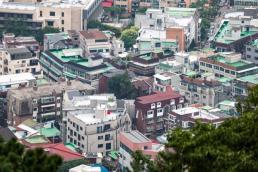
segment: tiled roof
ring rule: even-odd
[[[80,33],[84,38],[89,39],[94,39],[99,40],[108,39],[106,35],[102,32],[96,29],[89,29],[91,30],[80,31]]]
[[[153,94],[145,96],[139,97],[135,100],[142,104],[147,104],[155,102],[163,101],[165,100],[177,98],[181,97],[182,96],[178,93],[172,90],[171,87],[167,87],[166,92],[154,92]]]
[[[34,148],[39,147],[43,148],[48,154],[54,154],[58,155],[63,158],[64,161],[68,161],[78,159],[82,159],[83,157],[82,155],[78,153],[73,151],[68,148],[62,143],[57,143],[59,144],[45,144],[38,146],[39,145],[34,145],[30,146],[30,148]]]
[[[183,83],[184,82],[185,82],[198,85],[199,86],[209,86],[207,87],[219,86],[220,84],[219,82],[214,80],[210,80],[195,78],[191,78],[182,76],[181,78]]]

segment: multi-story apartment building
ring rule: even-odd
[[[216,50],[220,52],[229,51],[244,52],[246,44],[251,41],[258,38],[258,31],[257,20],[252,18],[251,16],[245,16],[241,15],[236,17],[231,17],[222,21],[215,35],[211,40],[212,40],[212,47],[216,49]]]
[[[19,74],[1,75],[0,76],[0,126],[5,126],[8,124],[6,123],[7,117],[7,99],[6,101],[7,92],[9,89],[23,87],[29,86],[33,86],[36,82],[36,78],[30,73],[19,73]]]
[[[0,49],[0,75],[7,74],[12,74],[25,72],[29,72],[40,78],[42,75],[40,64],[38,63],[39,47],[39,43],[32,37],[15,37],[15,35],[11,33],[5,33],[7,34],[3,34],[3,39],[2,41],[3,45],[3,49]]]
[[[37,86],[33,86],[29,87],[13,89],[8,90],[7,97],[7,105],[8,125],[18,125],[26,119],[30,118],[38,121],[38,122],[42,122],[50,120],[60,120],[62,112],[63,93],[67,90],[77,90],[86,94],[95,89],[92,87],[79,81],[74,80],[72,81],[53,83]]]
[[[258,74],[253,74],[255,75],[250,75],[238,78],[237,79],[233,81],[232,91],[232,95],[237,98],[246,97],[248,96],[248,89],[258,84]]]
[[[253,63],[249,61],[243,60],[241,58],[241,54],[229,53],[224,53],[222,54],[218,54],[210,56],[206,58],[200,58],[199,61],[199,68],[200,72],[207,72],[214,73],[217,78],[227,77],[228,78],[237,78],[241,77],[258,73],[258,67]]]
[[[86,56],[83,56],[83,50],[80,48],[72,48],[68,49],[50,50],[41,53],[40,60],[43,70],[43,76],[49,80],[58,81],[60,77],[64,77],[68,79],[78,79],[84,82],[88,83],[97,88],[98,86],[98,81],[101,75],[110,70],[114,68],[111,65],[103,61],[103,57],[99,54],[94,54]]]
[[[164,119],[168,118],[167,117],[167,112],[171,110],[172,109],[179,109],[188,105],[187,104],[185,97],[176,92],[172,91],[171,87],[167,89],[166,88],[166,92],[154,92],[153,94],[145,96],[139,97],[136,99],[135,104],[136,113],[135,118],[135,123],[137,130],[138,130],[146,136],[151,138],[155,138],[158,135],[162,135],[165,130],[164,123]]]
[[[87,55],[93,53],[109,53],[111,49],[112,46],[107,36],[102,32],[96,29],[92,29],[85,31],[81,31],[79,32],[80,46],[83,50],[83,55]]]
[[[240,9],[248,7],[258,7],[258,1],[256,0],[234,0],[234,6],[235,8]]]
[[[15,37],[16,36],[12,33],[5,33],[4,35],[3,33],[2,45],[3,43],[3,48],[16,48],[22,46],[23,46],[36,53],[38,52],[40,48],[39,47],[39,42],[33,37],[23,37],[19,36]]]
[[[200,30],[199,23],[200,25],[198,9],[192,8],[165,8],[164,10],[160,9],[149,9],[147,10],[145,15],[139,14],[136,15],[135,21],[135,25],[140,28],[148,28],[154,30],[166,30],[166,39],[173,39],[178,41],[179,47],[179,51],[187,50],[192,42],[198,43],[200,40]]]
[[[73,42],[68,33],[64,32],[59,32],[61,33],[55,33],[45,34],[44,37],[44,51],[55,49],[59,49],[72,48],[77,46],[73,44]]]
[[[154,74],[155,72],[155,67],[159,64],[159,60],[167,57],[162,53],[147,53],[145,54],[139,55],[135,57],[129,62],[129,66],[130,70],[139,75],[149,76]]]
[[[171,129],[178,127],[180,127],[184,129],[188,129],[194,127],[197,120],[202,123],[208,123],[213,125],[216,127],[217,127],[223,123],[226,119],[231,118],[229,117],[231,116],[227,115],[218,109],[215,109],[208,112],[208,111],[200,109],[193,107],[187,107],[185,108],[174,110],[170,113],[169,113],[167,122],[166,126],[168,130]]]
[[[180,75],[175,73],[163,72],[165,73],[158,73],[153,76],[154,78],[153,86],[153,90],[156,91],[166,92],[167,88],[172,86],[173,90],[179,91],[179,90],[181,79]]]
[[[182,76],[181,80],[181,84],[179,89],[181,94],[185,96],[185,97],[189,102],[191,104],[196,104],[196,103],[209,106],[215,107],[220,101],[224,100],[230,96],[230,95],[227,91],[222,88],[224,88],[221,84],[220,82],[214,80],[210,80],[203,78],[191,78]]]
[[[148,138],[138,131],[136,130],[131,130],[133,131],[125,132],[121,132],[119,135],[119,141],[120,143],[119,152],[121,156],[119,158],[119,165],[122,170],[123,171],[127,169],[132,170],[131,163],[133,160],[132,156],[133,152],[137,151],[138,150],[142,151],[143,154],[150,157],[151,160],[155,160],[157,155],[159,152],[164,150],[165,149],[164,145],[160,144],[154,143]]]
[[[163,61],[160,61],[158,65],[155,68],[155,72],[156,74],[168,72],[171,73],[183,73],[184,64],[180,63],[174,59],[167,59]]]
[[[11,74],[20,73],[29,72],[35,75],[36,77],[41,78],[42,76],[42,74],[41,67],[38,61],[38,57],[36,53],[35,55],[35,52],[29,50],[29,49],[25,47],[22,47],[18,48],[9,48],[0,50],[0,75],[4,75]]]
[[[87,21],[90,19],[96,19],[101,11],[101,0],[97,0],[67,1],[59,1],[61,0],[55,2],[51,1],[17,2],[9,1],[1,3],[0,10],[0,23],[5,24],[3,23],[14,21],[11,19],[15,18],[17,21],[21,21],[24,23],[32,30],[36,30],[42,27],[49,26],[58,28],[62,31],[72,30],[73,29],[78,31],[87,28]]]
[[[132,0],[114,0],[113,3],[113,5],[119,7],[123,8],[126,13],[131,13],[132,11]]]
[[[118,150],[119,145],[118,142],[119,142],[118,137],[120,132],[129,130],[131,125],[130,118],[127,111],[124,101],[117,100],[113,94],[100,94],[98,95],[86,96],[74,97],[71,102],[71,104],[67,106],[70,110],[67,111],[67,129],[66,127],[67,136],[66,138],[67,142],[72,143],[78,146],[83,152],[88,153],[100,153],[107,154],[112,150]]]
[[[171,39],[167,38],[166,30],[155,30],[147,28],[143,28],[141,29],[140,29],[138,34],[137,41],[136,46],[137,44],[137,50],[139,54],[142,54],[152,52],[162,52],[167,54],[175,52],[177,52],[179,47],[176,39]]]
[[[245,59],[248,61],[252,62],[257,65],[258,65],[258,39],[255,40],[249,44],[248,43],[245,47]]]

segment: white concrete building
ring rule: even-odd
[[[18,73],[20,74],[16,74],[2,75],[0,77],[0,92],[5,91],[12,88],[17,88],[21,86],[33,86],[36,82],[36,78],[32,75],[34,74],[28,73]]]
[[[93,167],[86,165],[81,165],[77,166],[73,168],[69,169],[69,172],[101,172],[101,168],[99,167]]]
[[[34,54],[36,53],[30,51],[28,48],[24,47],[19,47],[21,48],[9,48],[0,50],[0,75],[14,74],[23,73],[29,72],[33,74],[38,78],[41,78],[42,76],[42,72],[41,67],[38,60],[37,54]]]
[[[98,94],[100,95],[85,96],[81,96],[75,97],[66,103],[65,108],[64,106],[67,121],[66,130],[67,133],[66,136],[67,141],[76,145],[84,152],[87,153],[91,152],[96,153],[101,153],[105,154],[112,150],[118,150],[118,135],[121,131],[125,131],[129,130],[131,125],[130,118],[127,111],[124,101],[117,100],[113,94]]]
[[[188,49],[193,40],[196,43],[200,41],[199,15],[197,9],[193,8],[165,8],[164,10],[160,9],[149,9],[147,10],[145,15],[139,14],[136,15],[135,20],[135,25],[140,28],[149,28],[153,30],[166,30],[169,28],[175,28],[173,27],[183,28],[185,40],[183,41],[185,45],[186,49]],[[171,38],[171,35],[167,34],[167,38]]]

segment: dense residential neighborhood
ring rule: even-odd
[[[258,127],[257,111],[258,99],[258,0],[80,0],[5,0],[0,3],[0,171],[43,172],[163,172],[182,171],[186,172],[205,171],[258,171],[257,135]]]

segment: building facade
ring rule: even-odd
[[[51,50],[41,53],[40,59],[40,63],[42,66],[43,74],[46,79],[54,81],[58,81],[62,77],[69,79],[78,79],[83,82],[90,84],[95,87],[98,88],[98,81],[102,74],[114,68],[109,64],[103,61],[103,57],[99,54],[95,54],[83,56],[83,50],[80,48],[71,48],[69,49]]]
[[[200,58],[199,61],[199,68],[200,72],[204,73],[205,72],[214,73],[217,78],[227,77],[228,78],[237,78],[249,75],[256,74],[258,71],[258,67],[253,63],[249,61],[243,60],[241,58],[241,54],[229,53],[224,53],[222,54],[218,54],[210,56],[206,58]]]
[[[257,65],[258,65],[258,39],[254,40],[256,41],[251,42],[251,43],[246,45],[245,50],[245,60],[252,62]]]
[[[134,120],[137,130],[138,130],[146,136],[151,138],[155,138],[156,136],[161,135],[165,132],[164,121],[167,117],[167,113],[172,109],[179,109],[183,107],[187,106],[187,102],[184,96],[182,96],[178,93],[174,92],[171,88],[166,90],[166,92],[156,92],[150,95],[139,97],[136,99],[135,104],[136,113],[135,118],[135,122]]]
[[[145,136],[143,134],[136,130],[132,130],[128,132],[121,132],[119,135],[119,140],[120,144],[119,148],[119,152],[121,155],[119,158],[119,165],[122,170],[126,170],[127,168],[130,170],[132,170],[131,163],[133,160],[132,153],[138,150],[142,151],[143,154],[149,157],[150,157],[151,160],[155,160],[157,155],[159,152],[164,150],[164,145],[159,144],[155,143],[151,143],[153,142]]]
[[[51,120],[55,120],[60,121],[61,119],[62,109],[63,95],[66,90],[77,90],[84,93],[84,94],[88,94],[92,92],[93,88],[87,84],[82,83],[79,81],[74,80],[74,81],[52,83],[38,86],[34,86],[22,88],[12,89],[8,90],[7,97],[7,105],[8,125],[17,125],[27,119],[33,119],[39,122],[43,122]]]
[[[54,2],[50,1],[38,2],[39,1],[31,2],[16,2],[8,1],[1,4],[0,10],[0,14],[1,18],[0,23],[3,24],[9,21],[14,17],[19,20],[20,20],[28,26],[30,30],[34,31],[43,27],[48,26],[58,28],[62,31],[72,30],[76,30],[78,31],[83,29],[87,29],[87,23],[89,19],[96,19],[100,13],[102,8],[101,7],[101,0],[85,0],[81,1],[58,1]]]
[[[197,120],[202,123],[206,123],[214,125],[216,128],[222,124],[225,120],[230,118],[231,117],[225,114],[221,111],[217,109],[215,109],[211,112],[193,107],[187,107],[185,108],[180,109],[176,110],[173,110],[168,116],[167,125],[168,130],[171,129],[179,127],[183,129],[187,129],[192,128],[194,127]]]
[[[127,112],[126,106],[123,101],[117,100],[113,94],[101,94],[99,95],[85,96],[74,98],[71,103],[68,107],[66,112],[67,122],[67,131],[66,138],[67,142],[72,143],[78,146],[83,152],[88,153],[102,153],[106,155],[112,150],[118,150],[119,145],[118,142],[119,142],[118,137],[120,132],[129,130],[131,125],[130,118]]]
[[[181,94],[185,96],[185,97],[189,102],[189,104],[201,104],[205,106],[209,106],[214,107],[221,101],[226,99],[229,95],[228,94],[224,89],[223,91],[223,86],[217,81],[213,80],[209,80],[201,78],[196,78],[182,77],[181,80],[180,87],[179,89]]]

